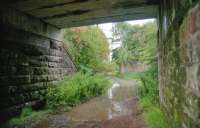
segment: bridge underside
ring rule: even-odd
[[[37,18],[59,28],[70,27],[74,27],[88,25],[101,23],[108,22],[115,22],[119,21],[132,20],[150,18],[155,18],[157,15],[158,9],[157,11],[158,0],[5,0],[4,5],[6,4],[12,8],[14,8],[19,11]]]

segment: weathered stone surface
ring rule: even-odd
[[[10,25],[8,26],[12,27],[16,27],[18,29],[23,30],[34,33],[38,35],[39,35],[53,39],[60,41],[62,41],[63,38],[62,31],[56,27],[55,27],[51,25],[45,24],[47,23],[42,22],[36,18],[29,16],[25,15],[27,14],[21,13],[15,9],[9,7],[3,6],[1,6],[0,10],[1,14],[0,15],[1,19],[0,20],[0,24]],[[27,34],[26,36],[28,36]],[[3,26],[2,27],[3,29]]]
[[[0,35],[4,35],[0,39],[0,104],[0,123],[7,118],[11,116],[20,112],[20,108],[28,104],[32,104],[35,106],[43,100],[44,100],[45,91],[47,87],[56,82],[63,79],[65,75],[69,74],[75,71],[75,68],[69,56],[66,52],[63,46],[63,43],[60,37],[62,37],[60,30],[50,25],[48,25],[34,18],[31,21],[31,17],[27,17],[24,15],[19,15],[17,11],[12,13],[8,8],[8,13],[4,12],[6,11],[0,13],[4,17],[0,17]],[[8,14],[5,17],[4,13]]]
[[[199,105],[200,99],[200,76],[199,72],[200,60],[200,33],[199,22],[200,14],[199,16],[200,8],[200,2],[187,0],[181,0],[176,2],[172,0],[168,1],[167,0],[163,0],[161,7],[162,7],[160,14],[160,27],[159,56],[159,76],[160,92],[161,102],[162,106],[167,118],[168,122],[170,128],[196,128],[200,127],[200,117],[199,119],[200,109]]]
[[[42,0],[44,1],[39,0],[17,1],[13,1],[11,2],[7,0],[3,0],[4,4],[21,11],[22,12],[28,14],[60,28],[67,27],[72,27],[102,23],[115,21],[131,20],[135,19],[154,18],[157,16],[157,7],[160,0],[50,0],[52,1],[46,0]],[[15,19],[14,21],[20,24],[20,20],[17,19],[15,13],[10,16],[10,10],[4,14],[8,14],[7,19]],[[31,26],[25,25],[25,28],[32,28],[38,23],[34,21]],[[41,23],[41,28],[46,29]],[[30,19],[25,19],[23,20],[27,21]]]

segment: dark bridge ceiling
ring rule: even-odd
[[[8,0],[3,3],[6,4],[20,11],[38,18],[48,23],[56,26],[60,28],[69,27],[88,25],[107,22],[112,22],[128,20],[140,19],[151,18],[155,18],[157,14],[157,10],[158,0]]]

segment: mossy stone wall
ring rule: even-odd
[[[200,64],[200,2],[197,0],[162,0],[160,9],[159,24],[159,42],[158,46],[159,56],[159,77],[161,104],[168,120],[169,128],[200,128]]]

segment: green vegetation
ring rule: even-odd
[[[158,78],[158,74],[157,55],[157,49],[156,32],[155,25],[150,24],[146,24],[144,27],[144,33],[146,41],[146,45],[142,45],[144,46],[140,48],[140,55],[138,60],[146,64],[148,64],[148,70],[145,71],[141,73],[140,74],[138,78],[138,79],[140,82],[138,90],[138,95],[140,96],[140,100],[139,104],[140,108],[144,111],[144,118],[146,123],[149,128],[167,128],[166,120],[162,111],[161,110],[159,102],[159,95]]]
[[[143,27],[135,26],[130,25],[132,24],[125,23],[121,22],[123,23],[118,23],[113,26],[112,31],[113,40],[114,42],[117,41],[121,41],[122,43],[122,47],[118,48],[119,49],[123,49],[125,48],[127,52],[131,52],[132,57],[129,61],[137,58],[138,54],[139,54],[138,47],[142,42],[143,44],[143,41],[141,41],[143,39],[141,35],[143,34],[141,33],[140,32],[142,28]],[[114,53],[113,59],[116,59],[117,56]],[[139,40],[140,38],[141,40]]]
[[[160,108],[159,101],[159,92],[158,88],[157,71],[157,67],[155,63],[151,65],[147,71],[139,73],[126,73],[124,77],[127,79],[133,79],[137,80],[139,84],[138,89],[138,95],[140,98],[139,103],[139,107],[143,112],[144,119],[147,126],[147,128],[167,128],[166,120],[164,115]]]
[[[105,35],[103,33],[98,27],[94,26],[91,26],[87,27],[81,27],[77,28],[65,29],[65,44],[69,51],[72,56],[72,57],[78,68],[80,70],[84,72],[96,73],[97,72],[106,72],[111,69],[106,68],[111,66],[110,62],[108,61],[109,57],[109,44],[107,40]]]
[[[65,30],[65,46],[69,51],[72,56],[72,58],[77,66],[79,72],[69,76],[66,76],[63,80],[59,82],[54,86],[49,87],[47,90],[46,99],[47,103],[46,106],[46,110],[37,112],[33,111],[29,106],[23,109],[20,116],[13,119],[9,122],[12,126],[23,123],[28,120],[36,118],[44,117],[48,115],[48,113],[54,112],[63,108],[71,107],[75,106],[92,98],[100,95],[104,93],[112,83],[106,78],[105,74],[115,74],[116,68],[118,65],[119,72],[127,79],[134,79],[138,81],[138,96],[140,97],[139,104],[140,109],[143,111],[145,122],[148,128],[167,128],[164,116],[160,108],[159,101],[158,78],[157,58],[156,31],[156,22],[150,22],[142,26],[133,26],[127,23],[118,23],[112,28],[113,36],[113,41],[122,41],[122,47],[113,50],[113,62],[108,61],[109,52],[109,48],[107,40],[105,36],[99,28],[95,26],[66,29]],[[125,66],[132,62],[139,62],[148,65],[148,70],[141,72],[137,73],[133,72],[125,73]]]
[[[65,37],[64,35],[65,42],[65,46],[69,51],[71,55],[73,60],[77,66],[79,72],[71,76],[67,76],[64,80],[60,82],[58,87],[53,88],[49,88],[47,92],[47,106],[51,108],[56,108],[62,106],[73,106],[78,104],[91,98],[102,94],[107,88],[110,84],[109,80],[104,76],[99,74],[104,74],[109,72],[113,73],[114,69],[108,67],[115,64],[108,62],[109,50],[109,44],[105,36],[102,31],[98,27],[94,26],[89,26],[87,27],[81,27],[75,28],[65,29]]]
[[[142,110],[144,113],[144,118],[148,128],[167,128],[167,126],[165,118],[163,113],[160,108],[159,101],[159,92],[158,87],[157,72],[157,68],[155,65],[157,64],[153,63],[155,64],[150,66],[148,70],[139,74],[137,78],[138,78],[137,80],[139,81],[138,94],[140,98],[139,105],[139,106]]]
[[[58,84],[60,85],[54,88],[50,88],[48,89],[47,98],[47,106],[51,108],[56,108],[62,106],[73,106],[85,101],[93,97],[98,96],[105,92],[108,87],[109,87],[110,83],[111,82],[102,75],[98,74],[93,75],[87,74],[81,73],[77,73],[71,76],[67,76],[63,81]]]
[[[125,65],[130,61],[132,56],[130,51],[125,47],[121,47],[121,48],[114,49],[113,52],[113,58],[115,61],[119,66],[119,72],[122,76],[125,72]]]
[[[0,124],[0,127],[5,128],[12,128],[17,126],[21,126],[23,127],[22,125],[30,121],[33,121],[37,119],[37,120],[40,119],[47,117],[50,113],[52,113],[54,112],[50,109],[43,110],[37,111],[33,111],[31,107],[24,107],[22,110],[20,115],[11,119],[11,120],[2,126]]]
[[[111,81],[104,76],[100,74],[95,74],[93,75],[86,73],[79,72],[75,74],[70,76],[65,77],[65,79],[61,81],[53,87],[49,87],[47,91],[46,100],[47,100],[47,104],[45,109],[40,111],[35,111],[30,107],[26,107],[22,109],[20,116],[14,118],[9,121],[3,128],[10,128],[16,126],[20,126],[26,123],[28,123],[35,120],[42,119],[48,116],[49,114],[54,113],[58,111],[62,111],[79,104],[99,95],[103,94],[111,84]]]
[[[9,127],[11,126],[20,125],[25,123],[36,118],[41,118],[46,116],[50,113],[53,113],[61,110],[67,108],[77,105],[99,95],[103,94],[112,83],[106,78],[105,74],[110,74],[108,73],[114,74],[115,68],[115,63],[111,63],[108,61],[109,51],[109,45],[105,36],[101,30],[97,27],[93,26],[83,27],[77,28],[65,29],[65,46],[69,51],[77,67],[79,72],[72,75],[67,76],[61,81],[54,85],[50,86],[47,90],[45,98],[46,98],[46,106],[44,110],[40,111],[34,111],[29,107],[22,108],[21,115],[13,119],[8,123]]]
[[[153,60],[157,58],[155,57],[156,53],[156,26],[155,22],[150,22],[142,26],[133,26],[127,23],[117,23],[117,24],[113,26],[112,30],[113,36],[113,42],[117,41],[121,41],[122,42],[122,46],[119,48],[113,50],[113,55],[112,57],[115,62],[119,65],[119,72],[122,74],[124,74],[124,68],[126,65],[127,64],[134,61],[136,62],[140,62],[148,64],[149,62],[149,60]]]
[[[143,116],[144,114],[144,119],[148,128],[167,128],[167,126],[165,118],[163,113],[160,109],[159,105],[157,104],[153,104],[151,100],[147,97],[144,97],[140,100],[139,107],[143,109],[144,113]]]
[[[113,58],[116,62],[121,59],[121,53],[117,51],[119,51],[119,49],[125,49],[126,54],[132,54],[130,56],[133,56],[132,57],[128,59],[127,55],[126,56],[125,62],[128,63],[132,61],[135,61],[148,65],[148,70],[141,72],[129,72],[124,74],[123,77],[127,79],[133,79],[137,80],[139,84],[138,87],[138,96],[140,97],[139,104],[140,109],[143,111],[145,122],[148,128],[167,128],[166,122],[163,114],[160,108],[159,101],[158,77],[157,56],[157,51],[156,30],[156,23],[154,22],[150,22],[142,26],[133,26],[127,23],[120,23],[115,25],[113,29],[114,37],[114,39],[119,38],[122,42],[122,47],[114,50]],[[120,63],[117,63],[119,66],[120,67]]]

